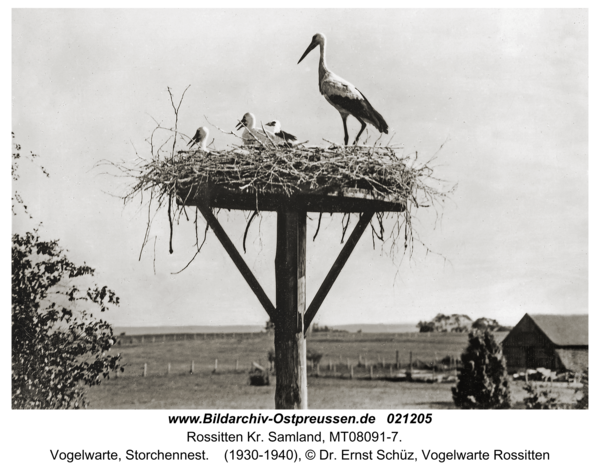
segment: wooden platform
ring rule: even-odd
[[[372,191],[359,188],[323,188],[315,190],[308,189],[296,192],[289,196],[282,192],[274,191],[256,193],[254,190],[249,190],[204,183],[181,188],[178,193],[177,203],[181,205],[192,206],[204,205],[213,208],[236,210],[279,211],[289,208],[293,208],[299,211],[310,212],[337,213],[388,212],[403,212],[406,208],[405,203],[391,197],[382,198],[374,196]]]

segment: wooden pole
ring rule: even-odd
[[[190,373],[193,374],[194,372],[194,362],[192,359],[191,364],[191,368]]]
[[[146,377],[147,375],[147,363],[144,363],[143,377]]]
[[[305,335],[306,287],[306,212],[290,206],[277,211],[277,242],[275,263],[276,299],[275,338],[274,336],[276,379],[275,404],[276,409],[307,409],[306,340]]]
[[[396,369],[397,369],[401,368],[399,366],[400,363],[399,358],[399,352],[400,351],[396,350]]]
[[[170,374],[171,368],[171,363],[168,363],[167,374],[168,375]]]

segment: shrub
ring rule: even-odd
[[[576,398],[575,409],[589,409],[589,369],[582,375],[582,387],[576,390]]]
[[[93,276],[95,270],[86,265],[78,266],[69,261],[64,251],[56,241],[42,241],[35,231],[22,236],[15,233],[12,237],[12,407],[41,409],[80,408],[86,406],[85,394],[86,388],[98,384],[113,371],[119,368],[120,357],[107,355],[116,339],[109,324],[97,319],[82,307],[97,307],[102,313],[108,309],[108,304],[118,305],[120,299],[106,287],[90,287],[82,291],[72,280],[85,276]]]
[[[551,409],[559,409],[559,401],[558,396],[550,387],[546,386],[541,387],[531,382],[527,382],[523,388],[527,393],[527,395],[524,400],[526,409],[542,409],[546,410]]]
[[[323,356],[323,353],[321,353],[313,349],[307,349],[306,357],[308,361],[313,363],[314,365],[318,365],[321,360]]]
[[[506,364],[501,348],[489,331],[474,331],[470,333],[467,347],[461,356],[461,366],[458,371],[458,381],[456,386],[452,388],[452,394],[455,405],[459,408],[466,409],[497,409],[510,408],[511,401]]]
[[[257,369],[250,372],[249,377],[250,385],[255,386],[266,386],[270,385],[270,380],[269,373],[266,369],[263,371]]]

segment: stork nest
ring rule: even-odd
[[[179,151],[172,156],[161,159],[154,159],[144,163],[136,169],[128,169],[128,173],[137,179],[127,198],[152,189],[157,196],[172,194],[189,185],[207,183],[224,187],[261,193],[277,192],[290,196],[297,192],[322,189],[357,188],[367,190],[376,198],[386,198],[409,203],[416,207],[428,206],[442,194],[426,183],[432,178],[432,169],[428,164],[416,165],[413,158],[397,156],[395,148],[389,147],[356,146],[352,147],[334,146],[326,149],[318,147],[278,147],[244,146],[205,153],[201,151]]]

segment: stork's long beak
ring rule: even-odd
[[[275,126],[275,122],[273,120],[272,122],[266,123],[266,126]]]
[[[236,128],[236,130],[240,130],[244,125],[242,121],[240,121]]]
[[[300,59],[297,64],[299,64],[308,54],[310,52],[319,44],[317,41],[312,41]]]

